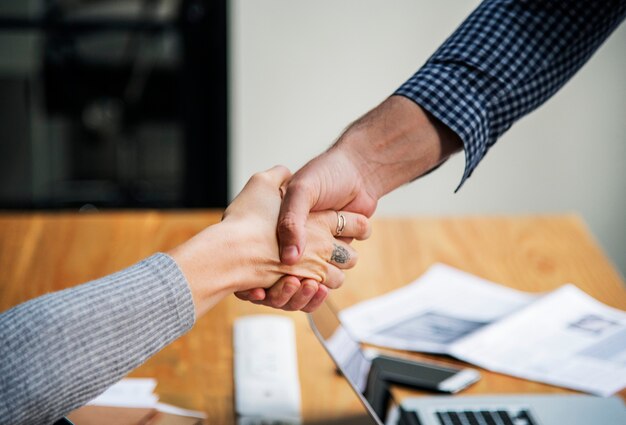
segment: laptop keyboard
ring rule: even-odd
[[[500,410],[490,411],[485,410],[477,411],[453,411],[449,410],[443,411],[436,411],[435,414],[441,425],[539,425],[533,419],[530,413],[527,409],[513,411]]]

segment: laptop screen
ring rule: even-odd
[[[379,417],[365,397],[368,375],[370,370],[371,362],[361,349],[359,342],[351,336],[347,330],[341,323],[334,309],[327,299],[315,312],[308,314],[310,326],[338,368],[357,395],[372,419],[372,424],[384,425],[384,418]]]

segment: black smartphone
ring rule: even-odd
[[[368,381],[371,385],[376,381],[383,381],[394,384],[432,391],[455,393],[478,381],[480,377],[479,371],[468,368],[457,368],[436,363],[416,361],[399,357],[393,357],[385,355],[376,355],[372,360]]]

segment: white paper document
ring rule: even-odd
[[[613,394],[626,386],[626,313],[603,305],[573,285],[566,285],[550,293],[521,310],[497,322],[455,345],[450,353],[464,360],[495,371],[606,396]]]
[[[533,295],[503,287],[444,265],[435,265],[416,281],[391,293],[356,305],[342,312],[341,319],[354,336],[365,342],[392,348],[448,354],[488,369],[520,377],[606,396],[613,394],[626,386],[626,313],[606,306],[572,285],[567,285],[541,296]]]
[[[433,266],[421,277],[409,285],[374,299],[360,303],[341,312],[339,317],[353,336],[364,342],[392,348],[435,353],[450,354],[450,348],[457,341],[493,322],[527,305],[535,299],[534,295],[503,287],[472,275],[442,264],[438,264]]]
[[[153,393],[157,383],[155,379],[147,378],[125,378],[109,387],[106,391],[99,396],[88,403],[90,405],[135,408],[152,408],[164,413],[201,419],[205,419],[206,415],[202,412],[184,409],[171,405],[159,402],[158,395]]]
[[[152,392],[156,387],[157,383],[155,379],[147,378],[125,378],[109,387],[108,389],[96,398],[87,403],[92,405],[122,407],[149,408],[155,407],[158,402],[158,396]]]

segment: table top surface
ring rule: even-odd
[[[355,243],[360,259],[356,268],[349,271],[343,287],[332,294],[333,303],[342,308],[400,287],[416,279],[435,263],[440,262],[512,288],[534,292],[552,290],[569,281],[608,306],[626,310],[626,292],[622,278],[601,250],[581,219],[574,215],[553,216],[514,216],[430,218],[426,217],[374,219],[372,236],[368,241]],[[209,225],[218,222],[221,216],[219,211],[181,211],[165,212],[149,211],[81,214],[57,213],[0,214],[0,311],[44,293],[65,288],[112,273],[156,252],[170,249]],[[280,314],[295,320],[302,400],[302,412],[305,423],[328,423],[339,418],[358,417],[364,410],[346,382],[336,374],[332,362],[309,328],[304,314],[282,312],[242,302],[231,295],[199,320],[190,332],[167,347],[130,375],[136,377],[154,377],[158,380],[157,392],[163,401],[183,407],[205,411],[211,424],[234,424],[232,324],[237,317],[248,314]],[[571,392],[560,388],[482,370],[483,379],[462,394],[495,393],[540,393]],[[430,355],[411,354],[417,358],[438,358]],[[464,364],[445,357],[444,362]],[[619,394],[626,399],[626,389]]]

